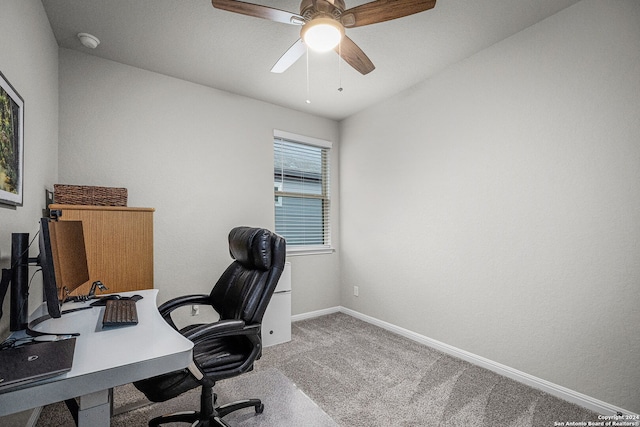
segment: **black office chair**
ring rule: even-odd
[[[181,305],[211,305],[220,316],[219,321],[209,324],[189,325],[179,331],[194,343],[192,364],[186,369],[135,382],[134,386],[144,393],[148,399],[154,402],[166,401],[198,386],[202,386],[200,411],[167,415],[152,419],[148,426],[157,426],[171,422],[188,422],[198,426],[228,426],[221,418],[237,409],[254,407],[257,414],[265,409],[260,399],[251,399],[216,407],[213,389],[216,381],[236,376],[253,369],[253,364],[261,355],[261,321],[284,267],[286,251],[285,240],[280,236],[265,229],[244,227],[236,227],[229,234],[230,254],[235,261],[227,268],[208,295],[191,295],[176,298],[161,305],[159,310],[164,319],[177,330],[170,313]]]

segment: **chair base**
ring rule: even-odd
[[[181,422],[188,423],[195,427],[211,427],[215,426],[220,427],[231,427],[226,423],[221,418],[233,412],[245,408],[254,407],[257,414],[264,412],[264,404],[258,399],[247,399],[223,405],[212,409],[212,414],[206,414],[196,411],[188,411],[175,413],[154,418],[148,422],[149,427],[158,427],[164,424],[170,423]]]

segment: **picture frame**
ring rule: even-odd
[[[6,78],[0,70],[0,204],[16,206],[23,206],[24,155],[24,100]]]

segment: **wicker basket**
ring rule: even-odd
[[[56,204],[81,205],[108,206],[127,206],[127,188],[103,187],[54,184],[54,199]]]

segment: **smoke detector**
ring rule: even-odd
[[[83,45],[88,48],[93,49],[94,49],[100,44],[100,40],[96,37],[90,34],[86,33],[79,33],[77,36],[82,44]]]

